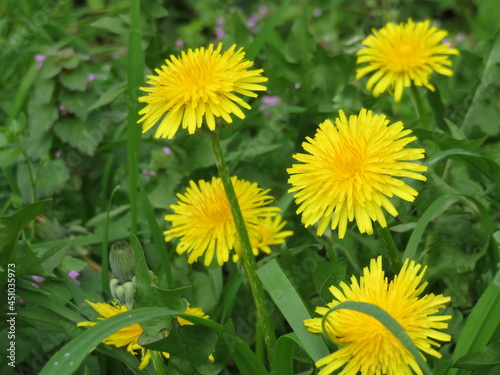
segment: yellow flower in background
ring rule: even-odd
[[[417,137],[406,137],[412,132],[404,128],[402,122],[390,124],[384,115],[372,115],[373,112],[362,109],[358,115],[351,115],[348,120],[341,109],[334,125],[329,119],[322,123],[313,138],[307,137],[302,146],[307,154],[298,153],[292,156],[302,164],[295,164],[287,170],[290,175],[288,182],[293,186],[288,192],[294,192],[295,201],[299,206],[297,213],[302,213],[302,221],[306,227],[319,222],[316,235],[322,235],[331,221],[331,230],[338,228],[338,238],[344,238],[347,224],[355,219],[361,233],[373,234],[372,221],[378,221],[383,228],[387,226],[382,207],[394,217],[399,213],[387,197],[395,196],[411,202],[418,195],[417,191],[399,179],[405,177],[425,181],[426,177],[415,172],[424,172],[428,168],[420,164],[407,162],[424,158],[424,150],[420,148],[404,148]]]
[[[432,294],[421,296],[428,282],[421,283],[427,268],[407,259],[398,275],[389,283],[382,269],[382,257],[370,261],[370,267],[365,267],[358,283],[356,276],[351,276],[351,286],[341,282],[340,289],[334,286],[329,287],[335,299],[325,307],[316,307],[316,313],[322,316],[331,308],[346,301],[364,302],[374,304],[387,312],[400,324],[420,351],[441,359],[441,354],[434,349],[440,346],[435,340],[450,341],[452,336],[438,331],[449,326],[442,321],[451,319],[451,316],[436,315],[451,298]],[[382,324],[370,315],[347,309],[340,309],[332,312],[327,316],[325,324],[326,332],[322,330],[322,318],[309,319],[304,321],[309,331],[328,335],[341,348],[315,363],[317,367],[324,367],[318,375],[328,375],[345,365],[340,375],[355,375],[359,373],[366,375],[413,375],[412,368],[418,375],[422,372],[413,356],[395,336]]]
[[[148,364],[151,358],[151,355],[148,350],[139,345],[137,341],[144,331],[138,323],[122,328],[104,340],[103,343],[107,345],[113,345],[117,347],[122,347],[126,346],[129,353],[133,355],[137,354],[136,350],[141,352],[141,361],[139,369],[144,369]],[[120,306],[104,303],[93,303],[89,301],[85,301],[101,316],[98,320],[104,320],[111,317],[128,311],[125,305]],[[210,317],[204,313],[201,308],[192,308],[188,306],[185,312],[187,314],[207,319]],[[78,327],[87,326],[93,326],[99,323],[85,321],[77,324]],[[180,317],[177,318],[180,325],[193,324]],[[165,357],[169,358],[169,353],[163,352],[162,353]]]
[[[138,101],[148,103],[139,113],[142,117],[138,122],[143,122],[143,132],[147,131],[160,121],[155,137],[172,139],[180,126],[192,134],[205,122],[210,130],[215,130],[215,117],[221,117],[228,123],[232,123],[231,113],[242,119],[246,117],[240,107],[247,109],[252,108],[236,94],[251,97],[257,97],[256,91],[265,91],[266,87],[259,84],[268,81],[261,74],[263,69],[247,70],[254,65],[252,61],[245,60],[243,48],[236,50],[236,45],[232,45],[230,49],[222,53],[222,43],[215,48],[212,43],[206,48],[189,49],[187,53],[182,52],[180,57],[171,56],[160,69],[155,69],[156,75],[148,76],[150,86],[140,88],[148,94],[140,97]]]
[[[266,254],[271,254],[271,245],[276,245],[285,243],[285,238],[293,235],[293,231],[282,231],[282,230],[288,222],[282,220],[281,215],[275,213],[275,216],[271,217],[260,218],[257,225],[254,228],[249,234],[252,248],[254,256],[258,256],[260,251]],[[232,257],[234,262],[238,261],[241,257],[242,250],[237,241],[235,249],[236,253]]]
[[[166,241],[169,241],[176,237],[180,239],[176,251],[180,254],[185,252],[189,253],[188,262],[192,263],[204,256],[204,265],[209,265],[215,256],[219,265],[228,261],[230,255],[236,255],[235,248],[240,246],[234,221],[221,179],[214,176],[210,182],[201,180],[197,183],[190,181],[189,186],[184,194],[176,194],[179,200],[176,205],[170,206],[175,213],[165,216],[165,220],[171,222],[172,229],[165,231]],[[234,175],[231,179],[250,238],[257,247],[260,239],[264,236],[258,231],[262,219],[274,217],[280,208],[267,206],[274,199],[268,194],[269,190],[263,190],[255,183],[239,180]],[[277,242],[284,234],[273,233],[273,241]],[[271,224],[271,230],[276,231],[277,223]]]
[[[447,36],[447,32],[430,25],[430,20],[414,23],[411,18],[405,23],[397,24],[389,23],[379,30],[373,30],[373,35],[369,35],[362,43],[365,47],[358,51],[357,64],[368,64],[357,69],[356,80],[370,73],[374,73],[367,82],[366,88],[376,97],[388,90],[395,98],[396,103],[400,101],[405,87],[410,87],[412,83],[417,86],[424,86],[432,91],[436,90],[428,80],[433,71],[450,77],[454,72],[449,68],[452,64],[449,58],[450,54],[459,55],[459,50],[450,48],[450,44],[442,44],[443,39]]]

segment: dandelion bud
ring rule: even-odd
[[[133,248],[128,242],[124,241],[118,241],[112,245],[110,253],[110,266],[113,274],[122,284],[126,282],[131,280],[135,275],[135,257],[134,253]]]

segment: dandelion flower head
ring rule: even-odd
[[[397,24],[389,23],[379,30],[373,30],[373,34],[369,36],[361,43],[365,46],[358,51],[357,64],[367,64],[357,69],[356,80],[366,75],[373,73],[368,80],[366,87],[376,97],[388,90],[394,97],[396,102],[400,101],[405,87],[410,87],[412,83],[417,86],[424,86],[432,91],[436,90],[429,80],[430,76],[433,71],[450,77],[454,72],[449,68],[452,64],[449,58],[451,54],[458,55],[459,51],[454,48],[450,48],[450,44],[442,44],[443,39],[447,36],[447,32],[430,25],[430,20],[415,23],[411,18],[405,23]]]
[[[307,154],[300,153],[292,156],[302,164],[295,164],[287,170],[290,175],[289,182],[293,187],[288,192],[294,192],[295,201],[299,206],[297,213],[302,213],[302,221],[306,227],[319,222],[317,234],[322,236],[331,221],[331,230],[338,228],[338,238],[344,238],[347,224],[355,219],[361,233],[373,234],[372,221],[378,221],[383,228],[387,226],[382,207],[394,217],[399,213],[387,197],[396,196],[410,202],[418,195],[417,191],[399,179],[405,177],[425,181],[426,177],[416,172],[426,171],[428,167],[410,162],[424,158],[424,150],[420,148],[404,148],[417,137],[408,136],[412,131],[404,128],[401,122],[390,124],[384,115],[375,115],[363,108],[358,115],[351,115],[348,120],[341,109],[334,125],[329,119],[322,123],[313,138],[307,137],[302,146]]]
[[[147,131],[160,121],[155,134],[156,138],[173,138],[180,126],[192,134],[205,123],[211,131],[215,129],[215,118],[221,117],[228,123],[232,123],[231,113],[242,119],[246,117],[240,107],[247,109],[251,108],[239,95],[251,97],[257,97],[256,91],[265,91],[266,87],[260,84],[268,80],[262,76],[263,69],[249,70],[254,62],[244,59],[245,54],[242,47],[236,51],[236,45],[232,45],[228,50],[222,53],[222,45],[220,42],[216,48],[212,43],[206,48],[188,49],[187,53],[183,51],[180,57],[170,56],[165,65],[155,70],[156,74],[148,76],[150,86],[140,88],[148,94],[138,100],[148,104],[138,112],[141,116],[138,122],[143,124],[143,132]]]
[[[209,265],[215,256],[219,265],[228,261],[231,254],[236,262],[239,258],[237,251],[240,247],[236,229],[230,208],[221,179],[214,176],[210,182],[201,180],[197,183],[190,181],[189,186],[184,194],[176,194],[179,200],[176,204],[171,206],[173,213],[165,216],[165,220],[171,222],[172,228],[166,231],[166,242],[176,237],[180,239],[176,250],[180,255],[185,252],[189,253],[188,262],[193,263],[204,254],[204,264]],[[267,206],[275,199],[268,194],[269,190],[263,190],[255,183],[239,180],[234,175],[231,179],[249,235],[255,254],[259,249],[266,252],[268,245],[279,242],[289,233],[279,233],[281,222],[266,223],[266,218],[274,217],[280,208]],[[262,219],[272,233],[263,234]]]
[[[364,302],[374,304],[387,312],[400,324],[420,351],[441,359],[441,355],[435,348],[441,346],[435,340],[447,342],[451,340],[450,335],[438,331],[449,326],[444,321],[449,320],[451,316],[436,315],[451,299],[442,295],[429,294],[421,296],[427,284],[421,282],[427,268],[412,261],[406,260],[399,274],[389,283],[382,269],[382,261],[380,257],[370,261],[370,267],[363,270],[363,274],[358,281],[356,277],[352,276],[350,286],[342,282],[339,288],[331,285],[330,290],[335,299],[325,307],[316,307],[316,313],[323,316],[332,308],[345,301]],[[415,359],[399,340],[380,322],[371,316],[354,310],[338,309],[328,314],[325,324],[326,333],[322,327],[322,318],[309,319],[304,322],[310,332],[324,333],[340,346],[340,349],[317,361],[315,366],[323,368],[318,375],[328,375],[345,365],[339,375],[355,375],[359,373],[366,375],[410,375],[414,373],[423,374]]]
[[[141,354],[141,361],[139,369],[144,369],[149,363],[151,358],[151,354],[148,349],[146,349],[138,344],[138,338],[142,335],[143,331],[142,327],[137,323],[122,328],[105,339],[103,343],[107,345],[112,345],[118,347],[125,347],[130,354],[136,355],[139,350]],[[103,303],[93,303],[89,301],[85,301],[101,316],[98,320],[104,320],[111,317],[128,311],[125,305],[118,305]],[[210,317],[204,313],[201,308],[191,308],[188,304],[185,314],[201,317],[207,319]],[[86,321],[77,324],[77,326],[93,326],[99,323]],[[180,317],[177,318],[180,325],[193,324]],[[169,353],[163,352],[162,353],[165,357],[169,358]]]

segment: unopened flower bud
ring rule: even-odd
[[[132,280],[135,275],[135,257],[133,248],[128,242],[124,241],[118,241],[112,245],[110,253],[110,264],[111,270],[114,276],[122,283]]]

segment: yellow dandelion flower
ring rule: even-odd
[[[171,205],[174,214],[164,216],[166,220],[171,222],[172,229],[165,231],[167,242],[176,237],[180,238],[176,251],[180,254],[189,252],[188,263],[194,263],[200,256],[204,255],[204,265],[210,265],[215,253],[219,266],[229,260],[229,255],[235,251],[235,246],[239,246],[237,242],[237,233],[230,208],[221,179],[214,176],[210,182],[200,180],[197,185],[193,180],[189,182],[190,187],[187,188],[185,194],[176,194],[179,199],[176,205]],[[260,235],[255,231],[260,219],[276,215],[280,208],[266,206],[274,199],[268,195],[269,190],[262,190],[257,184],[237,179],[234,175],[231,179],[245,223],[251,237]]]
[[[293,234],[293,231],[282,230],[288,222],[282,220],[281,214],[274,214],[276,215],[271,217],[260,218],[257,225],[253,227],[249,234],[252,248],[254,256],[258,256],[260,251],[266,254],[271,254],[271,245],[276,245],[285,243],[285,239]],[[239,260],[243,251],[241,250],[238,241],[235,248],[236,253],[233,256],[233,261],[235,262]]]
[[[357,69],[356,79],[359,79],[369,73],[375,72],[368,80],[366,87],[376,98],[385,91],[389,91],[395,98],[396,103],[400,101],[405,87],[410,87],[411,83],[417,86],[424,86],[434,92],[434,87],[428,80],[433,71],[450,77],[454,72],[448,67],[452,65],[448,55],[458,55],[459,51],[454,48],[450,48],[450,44],[442,44],[442,41],[448,33],[430,25],[430,20],[414,23],[411,18],[405,23],[397,24],[389,23],[379,30],[373,30],[373,35],[369,35],[362,43],[365,47],[358,51],[357,64],[368,64]]]
[[[398,275],[389,283],[382,269],[382,257],[370,261],[370,268],[366,267],[359,281],[352,275],[350,285],[341,282],[340,288],[331,286],[330,291],[335,299],[325,307],[317,307],[315,312],[323,316],[332,307],[346,301],[364,302],[374,304],[387,312],[402,326],[418,349],[440,359],[442,355],[434,349],[440,346],[435,340],[451,341],[450,335],[437,331],[449,327],[442,321],[449,320],[451,316],[436,315],[451,298],[432,294],[421,296],[428,282],[422,283],[426,268],[407,259]],[[359,373],[366,375],[411,375],[413,370],[420,375],[422,372],[414,357],[390,331],[376,319],[369,315],[352,310],[340,309],[332,312],[328,315],[324,333],[340,346],[340,349],[316,362],[317,367],[324,367],[318,375],[328,375],[345,365],[339,375],[355,375]],[[304,320],[309,332],[322,333],[322,318]]]
[[[179,127],[187,129],[189,134],[193,134],[197,128],[201,128],[204,120],[210,130],[215,130],[215,117],[221,117],[228,123],[232,123],[231,113],[242,119],[246,117],[240,107],[247,109],[251,108],[238,94],[250,97],[257,97],[256,91],[265,91],[266,87],[259,84],[268,81],[261,74],[263,69],[247,70],[254,65],[252,61],[245,60],[243,48],[236,50],[236,45],[232,45],[230,49],[221,54],[222,44],[219,43],[216,49],[212,43],[206,48],[189,49],[187,53],[182,52],[180,58],[171,55],[169,60],[159,69],[155,69],[156,75],[149,76],[148,87],[140,88],[149,94],[138,99],[148,105],[138,112],[142,116],[138,122],[143,122],[143,132],[147,131],[159,121],[161,121],[155,134],[156,138],[173,138]]]
[[[411,202],[418,195],[417,191],[397,178],[406,177],[426,181],[425,177],[415,172],[424,172],[428,168],[420,164],[407,162],[424,158],[424,150],[420,148],[403,148],[417,137],[406,137],[412,130],[404,129],[402,122],[390,124],[384,115],[372,115],[373,112],[362,109],[358,115],[351,115],[348,120],[343,111],[339,110],[339,117],[335,119],[335,126],[329,119],[322,123],[312,139],[308,137],[302,146],[309,154],[296,153],[293,157],[303,164],[295,164],[287,170],[290,175],[289,182],[293,187],[288,192],[295,192],[295,200],[298,206],[297,214],[302,213],[302,221],[306,227],[319,222],[317,234],[322,236],[331,220],[331,230],[338,228],[339,238],[344,238],[347,224],[355,219],[361,233],[373,234],[372,221],[378,221],[383,228],[387,226],[382,207],[394,217],[399,213],[387,197],[396,196]]]
[[[104,340],[103,343],[107,345],[112,345],[118,347],[122,347],[126,346],[129,353],[135,356],[139,350],[141,354],[141,361],[139,369],[144,369],[148,364],[151,358],[149,351],[138,344],[138,340],[144,331],[138,323],[133,324],[122,328]],[[85,301],[101,316],[98,320],[104,320],[111,317],[128,311],[125,305],[118,305],[103,303],[93,303],[89,301]],[[192,308],[188,306],[185,313],[190,315],[197,316],[207,319],[210,317],[204,313],[201,308]],[[99,323],[86,321],[77,324],[78,327],[87,326],[93,326]],[[177,318],[180,325],[193,324],[180,317]],[[169,358],[169,353],[163,352],[162,353],[165,357]]]

